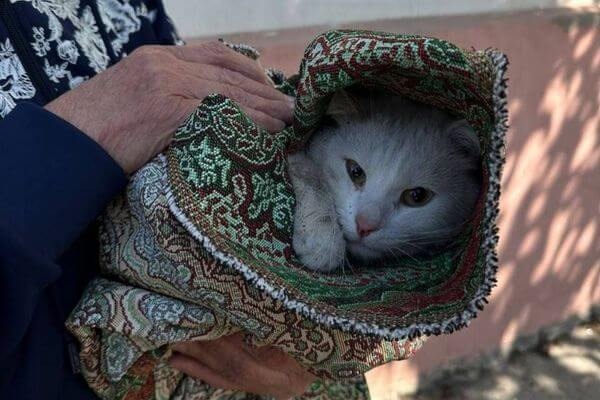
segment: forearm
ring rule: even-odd
[[[24,247],[38,256],[51,261],[59,257],[101,212],[107,204],[126,184],[126,176],[118,165],[97,144],[74,127],[44,109],[31,104],[20,104],[0,124],[0,176],[2,180],[2,188],[0,192],[0,219],[10,226],[16,236],[21,238]]]
[[[10,359],[17,352],[19,345],[27,331],[39,299],[44,292],[61,275],[60,267],[55,263],[42,260],[26,248],[24,242],[14,231],[12,226],[0,219],[0,312],[6,322],[0,325],[0,371],[10,371]]]

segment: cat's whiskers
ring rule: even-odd
[[[378,244],[384,246],[389,245],[400,242],[405,243],[403,242],[433,243],[451,237],[455,236],[455,229],[438,229],[440,230],[422,231],[417,234],[409,234],[391,237],[386,237],[378,239]],[[430,236],[436,236],[434,237],[428,237]]]
[[[344,255],[344,268],[347,265],[351,273],[353,273],[355,272],[352,266],[352,264],[346,252]]]
[[[416,262],[419,262],[419,260],[402,249],[398,247],[392,247],[388,249],[396,259],[395,261],[400,261],[398,260],[404,257],[407,257],[411,259]],[[401,253],[401,257],[399,257],[394,253],[397,251],[398,251]]]

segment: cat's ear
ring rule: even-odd
[[[333,118],[338,124],[361,117],[363,114],[363,110],[361,110],[361,106],[357,97],[352,95],[347,91],[343,89],[340,89],[333,94],[326,113]]]
[[[469,158],[478,159],[481,154],[479,140],[476,133],[466,120],[461,120],[450,123],[447,128],[447,133],[451,139],[452,143],[459,149],[459,151]]]

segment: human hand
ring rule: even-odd
[[[228,389],[261,395],[268,395],[273,396],[279,400],[301,395],[316,378],[305,370],[297,362],[277,348],[267,346],[256,349],[245,344],[241,334],[235,334],[212,341],[192,341],[179,343],[173,346],[174,353],[168,362],[172,367],[188,375],[201,380],[216,388]]]
[[[46,109],[72,124],[101,145],[128,174],[136,171],[169,144],[173,133],[205,96],[218,93],[235,100],[247,114],[259,125],[271,131],[279,131],[292,120],[293,104],[292,99],[276,90],[260,65],[256,62],[218,42],[207,42],[198,45],[182,46],[143,46],[110,68],[47,104]]]

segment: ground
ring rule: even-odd
[[[402,396],[397,400],[551,400],[565,399],[574,400],[600,399],[600,323],[577,326],[569,335],[530,351],[515,353],[504,362],[497,362],[493,368],[458,369],[431,384],[414,396]]]

